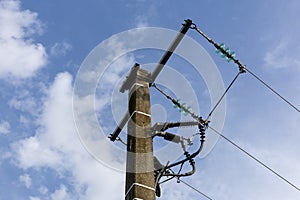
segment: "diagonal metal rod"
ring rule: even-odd
[[[118,136],[128,121],[129,121],[130,117],[129,113],[127,111],[125,115],[119,124],[117,126],[112,134],[111,133],[109,137],[111,141],[115,141],[118,137]]]
[[[212,109],[205,121],[208,121],[212,114],[221,102],[231,87],[241,73],[240,70],[238,73],[234,78],[225,91],[218,101]]]
[[[166,52],[165,53],[159,62],[159,63],[154,70],[151,75],[151,81],[150,85],[152,85],[152,83],[154,83],[159,73],[160,73],[164,66],[167,62],[171,56],[178,45],[183,38],[186,33],[189,29],[192,24],[192,20],[188,19],[187,19],[183,25],[183,26],[180,31],[177,35],[177,36],[173,41]]]

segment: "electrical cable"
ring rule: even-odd
[[[155,183],[155,189],[157,186],[158,185],[160,184],[159,181],[162,176],[166,170],[167,165],[168,167],[169,162],[169,160],[166,165],[165,165],[163,169],[160,170],[156,178]]]
[[[205,121],[208,121],[212,114],[223,99],[233,84],[237,79],[240,74],[244,72],[239,71],[232,81],[226,89],[218,101],[212,109],[209,114]]]
[[[231,144],[247,155],[262,166],[269,170],[271,172],[278,177],[294,188],[300,192],[300,188],[288,180],[277,172],[275,171],[271,168],[265,164],[257,158],[252,155],[244,149],[225,136],[221,133],[215,129],[210,126],[208,126],[209,128],[224,139]]]
[[[164,180],[164,181],[158,183],[160,184],[164,183],[176,177],[174,176],[173,176],[169,178]]]
[[[178,178],[177,182],[180,183],[181,182],[187,186],[194,190],[198,193],[202,195],[208,199],[210,200],[214,200],[207,195],[202,192],[191,185],[184,181]]]
[[[187,161],[189,161],[192,168],[192,170],[188,172],[182,174],[168,173],[162,174],[162,176],[168,176],[179,177],[190,176],[194,174],[196,170],[195,162],[192,158],[191,159],[189,154],[187,151],[184,153],[189,160]],[[183,163],[178,163],[182,165],[186,162],[181,162]],[[164,168],[166,169],[169,167],[167,166]]]
[[[275,94],[279,97],[289,105],[297,111],[300,112],[300,109],[298,108],[285,98],[281,95],[274,89],[264,81],[251,71],[247,68],[245,68],[246,71],[254,77],[265,86],[269,89]]]
[[[169,178],[164,180],[165,181],[160,182],[159,184],[165,183],[166,182],[176,177],[174,176],[173,176]],[[177,174],[179,174],[181,171],[184,163],[182,163],[179,170],[178,170]],[[168,170],[172,171],[173,173],[175,172],[171,169]]]
[[[300,188],[295,185],[288,180],[284,177],[269,167],[261,161],[255,157],[239,146],[226,137],[215,129],[210,126],[206,123],[205,125],[211,129],[220,136],[227,141],[243,152],[251,158],[267,169],[280,178],[291,186],[298,190],[300,193]],[[159,88],[154,84],[153,86],[165,96],[169,99],[174,103],[174,99],[168,95]],[[167,167],[170,168],[179,164],[186,162],[188,160],[187,158],[172,164]],[[193,157],[194,157],[199,154],[203,147],[203,143],[201,143],[200,148],[198,149],[199,150],[190,156]],[[240,70],[239,74],[244,72],[243,71],[245,70],[250,71],[245,68],[242,69],[244,70]],[[254,75],[254,74],[249,72],[249,73]],[[237,75],[235,79],[239,76]],[[262,81],[261,79],[258,80]],[[264,83],[263,81],[262,83]],[[278,94],[277,92],[276,94]],[[206,121],[207,123],[207,120]]]
[[[245,72],[247,71],[249,73],[253,76],[265,86],[269,89],[276,95],[280,98],[290,106],[298,112],[300,112],[300,109],[298,108],[285,98],[281,95],[274,89],[265,82],[251,71],[237,59],[234,56],[229,50],[228,48],[226,49],[221,45],[212,40],[213,39],[209,37],[197,27],[197,25],[193,23],[191,27],[191,29],[193,29],[195,30],[201,35],[210,43],[220,52],[226,57],[227,57],[228,61],[233,60],[238,66],[240,71]]]
[[[192,159],[198,155],[202,150],[204,145],[204,141],[205,141],[203,137],[203,136],[206,137],[203,135],[201,135],[200,146],[197,151],[190,155],[190,156],[186,158],[176,162],[169,165],[168,165],[167,169],[168,169],[175,166],[183,163]]]

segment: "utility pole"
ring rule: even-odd
[[[154,70],[152,74],[145,70],[140,68],[139,64],[134,65],[126,79],[123,83],[120,89],[120,92],[129,91],[128,98],[129,99],[128,106],[128,110],[121,122],[110,136],[111,141],[115,141],[126,123],[128,123],[127,146],[126,180],[125,191],[125,200],[156,200],[156,192],[154,176],[154,165],[153,148],[151,126],[150,99],[150,91],[149,87],[153,84],[158,75],[188,30],[192,24],[192,20],[186,20],[177,36],[173,41],[168,49],[162,57],[156,68]]]
[[[129,96],[128,111],[131,118],[128,123],[127,150],[126,180],[125,192],[126,200],[155,200],[154,172],[153,149],[151,132],[149,132],[151,125],[150,102],[150,92],[149,88],[150,74],[148,71],[141,69],[139,65],[135,64],[126,80],[121,87],[129,88]]]

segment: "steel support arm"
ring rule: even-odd
[[[180,31],[177,35],[177,36],[173,41],[166,52],[165,53],[161,59],[159,63],[154,70],[151,75],[151,81],[150,85],[152,85],[152,83],[154,83],[159,73],[160,73],[164,66],[167,62],[171,56],[178,45],[183,38],[186,33],[191,26],[192,24],[192,20],[188,19],[187,19],[183,25],[183,26]]]

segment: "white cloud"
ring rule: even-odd
[[[8,134],[10,131],[10,126],[9,122],[2,120],[0,123],[0,134]]]
[[[10,152],[1,152],[0,161],[0,165],[3,159],[4,160],[8,159],[12,157],[12,153]]]
[[[73,199],[70,194],[69,194],[65,185],[60,185],[60,188],[54,191],[55,192],[51,194],[51,200],[71,200]]]
[[[47,187],[43,186],[41,186],[38,190],[40,193],[44,195],[48,193],[48,191],[49,191]]]
[[[8,104],[11,108],[15,108],[16,109],[24,112],[29,113],[34,116],[37,116],[41,110],[41,106],[39,102],[34,98],[33,93],[29,90],[19,90],[16,96],[15,94],[12,99],[8,102]],[[22,120],[23,120],[24,123],[24,117]]]
[[[0,68],[0,77],[5,77],[11,75],[18,77],[24,78],[32,76],[35,72],[46,64],[47,60],[47,55],[45,49],[43,45],[39,43],[34,43],[32,35],[41,33],[42,29],[41,22],[37,18],[37,13],[32,12],[28,10],[22,10],[20,5],[20,1],[2,0],[4,1],[0,1],[0,61],[1,59]]]
[[[41,167],[45,166],[52,167],[56,167],[62,161],[59,153],[55,151],[53,151],[43,144],[38,141],[40,140],[36,137],[31,137],[17,142],[12,145],[16,153],[16,160],[18,164],[21,168],[26,169],[32,167]]]
[[[44,167],[54,169],[60,176],[67,172],[69,179],[67,177],[72,188],[63,185],[51,194],[42,194],[43,196],[48,195],[50,199],[81,199],[85,200],[104,199],[119,199],[123,196],[122,192],[115,193],[115,191],[123,191],[123,175],[108,168],[93,159],[86,151],[81,144],[76,132],[73,120],[72,103],[72,76],[68,73],[61,73],[57,75],[53,84],[49,89],[48,97],[44,105],[42,114],[39,121],[40,127],[34,136],[24,139],[13,144],[12,147],[14,151],[14,159],[19,167],[25,169],[31,168],[35,169]],[[41,171],[37,169],[37,174]],[[106,153],[105,149],[102,150]]]
[[[148,20],[149,19],[145,16],[139,15],[141,16],[137,16],[135,20],[136,22],[135,21],[137,28],[148,27],[149,25]]]
[[[64,56],[72,49],[72,45],[66,42],[61,42],[63,43],[56,43],[51,47],[50,52],[52,55],[57,56]]]
[[[283,40],[281,40],[274,48],[265,54],[264,61],[265,61],[265,65],[270,68],[284,68],[291,67],[296,68],[300,66],[300,60],[298,56],[300,51],[299,47],[295,45],[295,41],[291,42],[287,39]]]
[[[38,197],[34,197],[30,196],[29,199],[32,200],[40,200],[40,198]]]
[[[31,184],[32,184],[32,180],[29,174],[25,174],[20,176],[19,177],[19,181],[23,183],[25,183],[23,184],[27,187],[25,188],[30,188]]]
[[[23,127],[28,127],[29,123],[30,125],[30,120],[26,117],[23,115],[21,115],[19,119],[19,122],[25,126]]]

